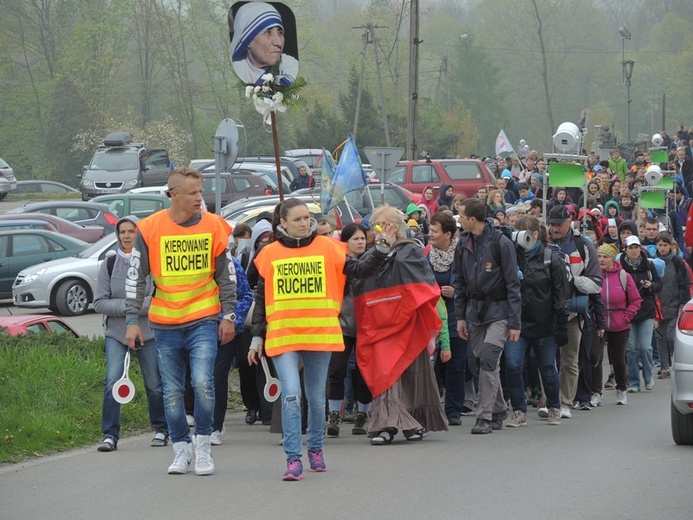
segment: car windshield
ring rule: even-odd
[[[79,253],[74,256],[84,259],[89,258],[95,255],[104,248],[106,244],[113,242],[113,234],[110,234],[91,244]]]
[[[98,153],[95,155],[89,168],[93,170],[119,171],[126,170],[139,170],[139,158],[137,154],[133,153],[124,153],[121,151],[107,151],[104,153]]]

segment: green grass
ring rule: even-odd
[[[30,458],[94,444],[101,439],[101,411],[104,381],[106,370],[104,351],[105,338],[75,338],[62,334],[44,334],[14,337],[0,334],[0,463],[17,462]],[[133,360],[129,375],[137,390],[133,401],[121,407],[121,437],[149,429],[148,409],[139,364]],[[231,373],[228,409],[242,409],[237,374]]]

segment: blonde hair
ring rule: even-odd
[[[494,204],[494,199],[496,194],[500,194],[501,195],[502,205],[501,207],[505,207],[505,196],[502,190],[496,189],[492,189],[489,193],[487,200],[487,205],[489,205],[490,206]]]
[[[373,212],[369,221],[373,224],[379,220],[383,220],[389,222],[395,227],[396,233],[396,241],[398,242],[407,238],[406,231],[406,226],[402,212],[398,209],[387,204],[377,207]]]

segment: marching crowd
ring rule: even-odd
[[[474,415],[473,435],[526,426],[530,406],[553,427],[578,412],[601,406],[607,388],[614,388],[615,404],[627,405],[629,395],[654,388],[655,379],[668,379],[678,312],[691,296],[689,257],[693,240],[693,226],[688,226],[693,162],[686,134],[671,140],[670,164],[665,167],[676,174],[663,211],[640,207],[639,199],[650,157],[642,152],[629,165],[616,149],[607,161],[590,155],[585,165],[586,190],[548,186],[546,162],[534,152],[522,160],[516,156],[485,160],[498,180],[466,198],[445,184],[437,195],[429,185],[404,213],[386,205],[337,233],[327,220],[316,222],[303,202],[289,198],[251,227],[240,225],[232,230],[225,220],[201,210],[202,186],[199,172],[186,168],[174,169],[168,182],[173,206],[141,221],[126,216],[115,226],[120,244],[115,260],[101,264],[95,309],[104,314],[108,374],[104,386],[102,441],[98,451],[118,450],[120,407],[111,394],[128,348],[140,359],[152,425],[156,432],[151,446],[173,445],[174,459],[169,474],[188,473],[194,457],[196,474],[213,474],[212,446],[222,443],[230,369],[238,367],[247,425],[259,420],[281,435],[287,462],[283,480],[303,479],[303,433],[310,472],[326,471],[323,437],[339,437],[344,421],[353,423],[351,434],[368,436],[371,445],[388,445],[401,433],[407,441],[421,441],[427,433],[461,425],[463,415]],[[264,356],[281,383],[281,398],[272,405],[264,398],[265,373],[259,366]],[[601,372],[606,350],[610,373]]]

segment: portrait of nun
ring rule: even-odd
[[[296,32],[295,18],[290,8],[284,4],[273,2],[237,2],[230,8],[228,16],[232,55],[232,64],[235,72],[244,83],[253,84],[263,84],[261,77],[268,72],[270,67],[280,60],[278,80],[278,84],[288,86],[294,82],[298,74],[299,65]]]

